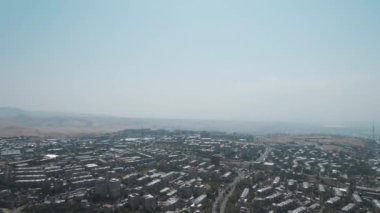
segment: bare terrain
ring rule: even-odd
[[[259,138],[260,142],[267,143],[297,143],[318,145],[324,149],[330,151],[338,151],[342,150],[343,146],[347,145],[360,147],[364,147],[368,144],[366,139],[354,137],[335,135],[328,135],[306,134],[299,135],[278,135],[263,137]]]

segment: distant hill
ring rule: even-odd
[[[0,107],[0,117],[9,117],[22,115],[27,113],[27,112],[18,108],[4,107]]]
[[[53,136],[74,135],[93,134],[117,131],[127,129],[147,128],[158,129],[169,129],[173,130],[178,129],[220,131],[259,134],[301,134],[306,133],[329,134],[356,136],[365,136],[370,135],[369,129],[354,127],[347,128],[337,127],[326,127],[319,125],[292,123],[260,122],[236,121],[195,120],[185,119],[159,119],[137,118],[129,118],[105,116],[65,113],[35,111],[31,111],[15,108],[0,107],[0,137],[21,136]]]

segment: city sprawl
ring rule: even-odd
[[[218,212],[274,212],[296,212],[380,212],[380,142],[369,139],[354,139],[340,136],[312,135],[289,136],[285,135],[260,136],[231,133],[198,131],[135,129],[93,136],[63,137],[52,138],[28,137],[12,137],[0,139],[1,156],[0,169],[0,207],[30,212]]]

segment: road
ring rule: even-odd
[[[218,195],[213,204],[212,209],[212,213],[218,213],[217,208],[218,210],[218,206],[220,206],[220,213],[224,213],[228,200],[232,195],[238,182],[240,182],[243,178],[245,174],[241,171],[239,171],[237,176],[228,186],[223,189],[219,190]],[[266,146],[264,153],[260,155],[260,157],[254,162],[258,163],[261,163],[265,161],[271,149],[269,146]],[[244,162],[239,164],[243,167],[249,167],[247,166],[251,163],[249,162]],[[226,193],[227,189],[231,189],[230,190],[226,196]]]
[[[223,197],[223,195],[225,192],[224,188],[223,190],[219,190],[218,192],[218,196],[217,197],[213,204],[212,209],[212,213],[217,213],[217,208],[220,202]]]
[[[271,147],[267,146],[266,145],[264,153],[261,154],[259,158],[254,161],[247,161],[235,163],[238,167],[238,165],[245,168],[249,168],[250,164],[255,163],[261,163],[265,162],[267,158],[270,151],[271,151]]]
[[[212,209],[212,213],[217,213],[218,206],[220,205],[220,213],[224,213],[227,203],[228,199],[230,198],[233,193],[238,182],[240,182],[243,178],[245,174],[239,170],[238,175],[228,186],[223,189],[219,191],[218,196],[213,204]],[[227,195],[226,193],[227,189],[231,189],[230,190]]]
[[[265,161],[268,156],[268,155],[271,150],[272,149],[268,146],[266,146],[265,149],[264,153],[260,155],[260,156],[256,161],[256,163],[261,163]]]
[[[237,184],[243,179],[244,175],[243,173],[239,173],[239,174],[229,186],[230,190],[228,194],[224,197],[222,204],[221,202],[220,213],[224,213],[225,211],[225,209],[227,205],[228,200],[232,195],[235,190]]]

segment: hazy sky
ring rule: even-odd
[[[2,0],[0,4],[0,105],[16,107],[32,110],[90,113],[138,117],[188,118],[267,121],[314,122],[329,124],[340,124],[357,121],[369,123],[380,118],[380,1],[321,0],[309,1],[302,0],[254,1],[249,0],[213,1],[200,0],[104,1],[50,1],[24,1]]]

